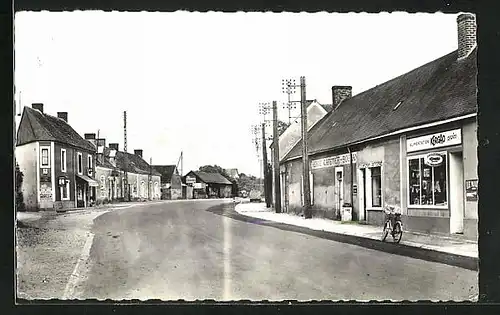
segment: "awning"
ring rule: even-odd
[[[81,175],[77,174],[77,178],[78,177],[86,181],[89,185],[89,186],[93,187],[97,187],[99,186],[98,182],[91,178],[85,175]]]

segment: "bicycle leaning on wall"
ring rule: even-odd
[[[384,226],[383,228],[382,241],[385,241],[390,232],[390,234],[393,237],[394,243],[399,243],[402,237],[403,232],[403,228],[401,218],[401,211],[399,207],[390,205],[386,205],[384,208],[385,216],[386,217]]]

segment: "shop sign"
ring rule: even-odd
[[[358,164],[360,169],[362,168],[366,168],[381,167],[383,163],[380,161],[375,161],[377,162],[360,163]]]
[[[202,189],[203,187],[203,183],[193,183],[193,187],[196,189]]]
[[[432,167],[436,167],[442,164],[443,160],[443,156],[440,154],[434,153],[430,153],[425,156],[424,161],[425,164]]]
[[[49,168],[43,168],[45,169],[41,169],[40,176],[40,182],[51,182],[51,173]]]
[[[350,158],[350,154],[348,153],[346,154],[336,156],[313,160],[311,163],[311,169],[319,169],[338,166],[349,164],[351,163]],[[357,154],[358,153],[354,152],[352,153],[353,163],[356,163],[357,159]]]
[[[52,200],[52,188],[50,184],[41,184],[40,187],[40,199],[43,200]]]
[[[64,186],[66,183],[66,178],[65,176],[62,176],[58,177],[58,185],[60,186]]]
[[[195,177],[191,177],[190,176],[186,177],[186,184],[194,184],[196,182],[196,178]]]
[[[476,179],[472,180],[466,180],[466,200],[469,201],[477,201],[478,199],[478,180]]]
[[[452,130],[443,132],[409,139],[407,139],[407,152],[411,152],[430,149],[461,144],[462,140],[461,135],[461,129]]]

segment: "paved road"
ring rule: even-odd
[[[178,299],[191,300],[200,299],[233,300],[243,299],[258,300],[280,300],[285,299],[312,300],[336,300],[340,299],[377,300],[383,299],[408,300],[464,300],[477,291],[477,272],[446,265],[390,254],[302,234],[235,220],[206,210],[211,207],[219,205],[222,201],[183,201],[139,206],[107,213],[97,218],[93,230],[95,236],[86,270],[87,278],[76,290],[79,298],[116,299]],[[232,205],[225,203],[223,211],[229,211]]]

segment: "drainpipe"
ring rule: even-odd
[[[354,196],[353,192],[354,182],[354,172],[352,151],[351,151],[350,147],[347,147],[350,157],[350,161],[351,179],[351,191],[350,189],[351,195],[351,205],[352,213],[354,213],[354,207],[353,202]]]

